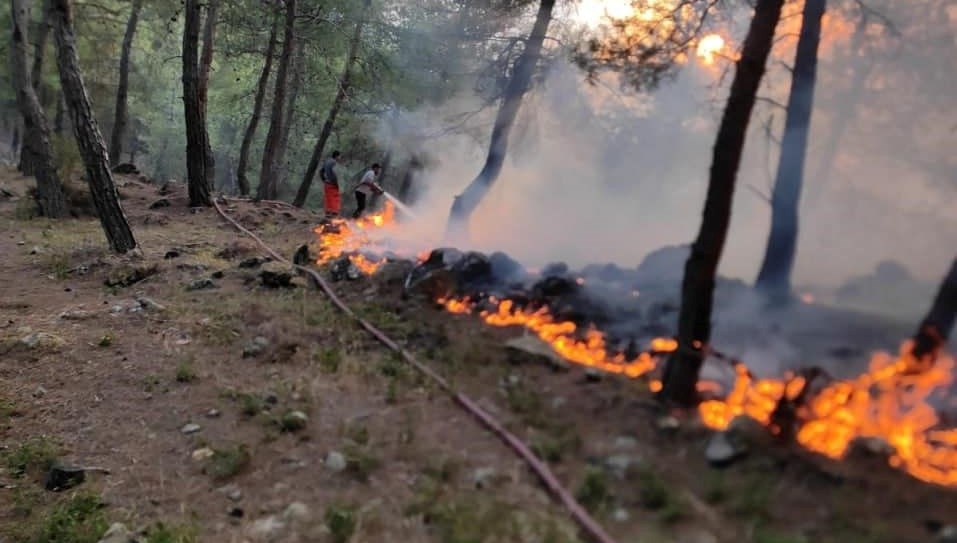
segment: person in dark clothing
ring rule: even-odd
[[[365,172],[355,190],[355,195],[357,203],[357,208],[353,215],[353,219],[357,219],[364,213],[369,198],[374,194],[381,194],[385,191],[375,182],[381,172],[381,166],[376,162]]]
[[[331,158],[327,159],[320,170],[320,178],[324,185],[324,206],[326,218],[334,218],[339,216],[341,205],[341,194],[337,175],[334,169],[341,154],[337,149],[331,154]]]

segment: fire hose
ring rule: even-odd
[[[510,432],[496,419],[465,394],[455,390],[449,382],[402,347],[380,330],[357,314],[341,299],[337,296],[327,282],[314,270],[289,261],[270,247],[252,232],[244,227],[225,212],[215,198],[212,202],[218,213],[238,230],[256,241],[267,254],[278,261],[290,265],[301,274],[305,275],[314,287],[324,292],[336,307],[353,319],[364,329],[452,397],[454,401],[504,442],[527,464],[553,496],[558,499],[578,525],[597,543],[616,543],[575,499],[572,495],[558,480],[544,461],[537,457],[527,444]],[[392,202],[393,196],[384,193]]]

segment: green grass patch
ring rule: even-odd
[[[198,378],[197,374],[190,361],[184,360],[177,366],[175,376],[176,382],[183,383],[190,383],[194,381]]]
[[[596,513],[606,510],[611,503],[612,498],[607,474],[603,469],[592,467],[587,467],[584,478],[577,490],[575,496],[581,505],[591,512]]]
[[[60,453],[59,448],[53,441],[45,436],[30,438],[15,449],[5,454],[4,460],[9,471],[15,477],[21,477],[27,474],[40,474],[48,471]]]
[[[229,478],[237,474],[250,464],[251,458],[248,448],[245,444],[241,444],[234,447],[226,448],[225,449],[213,448],[213,455],[207,462],[204,468],[204,472],[213,479],[221,481]]]
[[[12,540],[24,543],[97,543],[108,527],[103,504],[97,495],[86,493],[75,493],[67,496],[47,511],[35,511],[31,516],[36,522],[22,522]]]
[[[326,510],[324,517],[325,526],[328,528],[334,543],[344,543],[348,542],[355,532],[357,524],[357,512],[355,506],[333,505]]]
[[[199,529],[195,521],[184,524],[167,524],[162,522],[158,522],[149,527],[146,531],[145,538],[145,543],[196,543],[199,541],[198,536]]]

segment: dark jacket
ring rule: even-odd
[[[339,186],[338,185],[338,178],[334,168],[336,164],[335,159],[329,158],[324,163],[320,171],[320,179],[325,183]]]

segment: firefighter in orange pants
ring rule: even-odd
[[[324,186],[324,205],[325,215],[327,219],[338,218],[341,208],[341,194],[335,167],[341,154],[337,149],[332,153],[330,158],[325,162],[320,170],[320,177]]]

